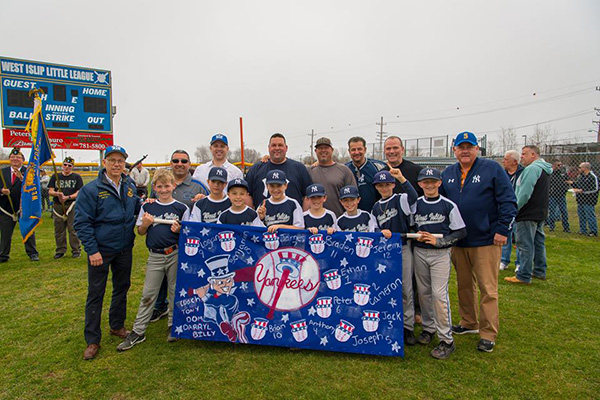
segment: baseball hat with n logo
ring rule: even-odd
[[[439,170],[432,168],[423,168],[419,173],[417,180],[419,181],[427,179],[440,180],[441,180],[441,173]]]

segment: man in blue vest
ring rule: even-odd
[[[125,161],[128,156],[124,148],[114,145],[106,149],[102,167],[97,179],[84,186],[79,192],[76,204],[74,226],[88,256],[88,292],[85,310],[85,328],[84,333],[87,346],[84,352],[84,360],[91,360],[97,356],[102,334],[101,329],[101,315],[103,299],[110,267],[112,271],[112,282],[113,290],[109,316],[110,334],[125,339],[130,332],[125,329],[125,320],[127,308],[127,293],[129,288],[132,263],[132,250],[135,238],[134,229],[136,218],[140,208],[140,200],[137,196],[135,183],[124,172]]]

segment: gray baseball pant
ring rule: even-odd
[[[164,277],[166,276],[168,284],[168,294],[170,299],[175,299],[174,295],[178,260],[178,252],[174,251],[169,255],[150,253],[148,258],[143,292],[135,322],[132,329],[139,335],[143,335],[148,327],[154,308],[154,305],[157,297]],[[169,301],[169,308],[168,326],[172,326],[174,301]]]
[[[451,326],[451,312],[448,291],[448,285],[451,269],[450,248],[440,249],[430,249],[415,247],[413,251],[414,267],[421,309],[422,323],[423,330],[433,333],[437,331],[439,340],[448,343],[453,341]]]

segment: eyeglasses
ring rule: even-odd
[[[182,164],[186,164],[190,161],[186,159],[172,159],[171,162],[175,164],[182,163]]]
[[[106,159],[104,160],[110,164],[125,164],[125,160],[123,159]]]
[[[73,167],[73,165],[68,163],[63,163],[63,166],[66,167]]]

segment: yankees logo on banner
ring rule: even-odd
[[[399,235],[395,234],[386,241],[380,233],[335,233],[329,236],[324,230],[313,236],[309,231],[281,229],[271,234],[258,227],[183,222],[180,238],[179,264],[174,303],[172,335],[179,338],[291,347],[392,356],[403,356],[402,263],[402,243]]]

